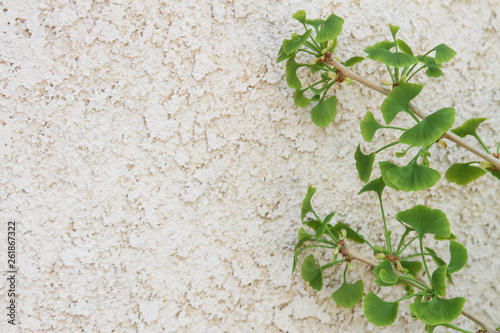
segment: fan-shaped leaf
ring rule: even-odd
[[[370,46],[365,48],[364,51],[365,53],[369,54],[374,51],[378,49],[383,49],[388,50],[395,46],[395,43],[391,41],[382,41]]]
[[[450,241],[450,247],[449,245],[450,255],[451,258],[448,266],[448,270],[450,274],[452,274],[462,269],[466,265],[468,258],[468,253],[466,248],[461,244],[455,241]]]
[[[443,74],[442,70],[438,68],[433,67],[429,67],[425,72],[426,76],[436,78],[441,77]]]
[[[454,58],[457,53],[452,49],[446,45],[444,44],[440,44],[434,48],[436,55],[435,60],[436,58],[436,63],[440,64],[448,62]]]
[[[363,154],[360,148],[360,144],[358,146],[355,153],[356,166],[359,176],[362,181],[367,182],[369,179],[373,168],[373,164],[375,159],[375,153],[373,152],[368,155]]]
[[[362,236],[351,228],[346,224],[342,222],[337,222],[336,225],[330,228],[335,235],[339,235],[341,231],[341,229],[345,229],[346,231],[346,238],[360,244],[362,244],[366,242],[363,236]]]
[[[451,108],[444,108],[435,112],[422,120],[422,121],[406,131],[399,137],[399,142],[414,146],[419,146],[421,147],[431,145],[449,130],[455,121],[455,109]]]
[[[384,269],[382,269],[379,274],[380,279],[384,282],[390,285],[391,285],[395,284],[398,280],[398,277],[395,275],[389,273]]]
[[[323,222],[320,227],[316,230],[316,239],[319,240],[319,239],[323,234],[328,226],[328,224],[331,220],[333,216],[334,216],[336,212],[332,212],[332,213],[325,217],[324,221]]]
[[[428,247],[424,247],[425,251],[430,255],[435,263],[439,266],[446,265],[445,261],[437,255],[435,251]],[[453,282],[451,274],[448,271],[446,275],[446,276],[449,281],[453,284]],[[437,237],[436,235],[435,238]]]
[[[399,189],[407,192],[412,191],[419,191],[434,186],[441,177],[439,172],[431,168],[414,163],[410,163],[406,166],[402,167],[393,167],[388,170],[387,169],[385,180],[387,176],[388,181]],[[391,185],[386,182],[389,186]]]
[[[310,103],[311,101],[312,100],[304,96],[304,92],[308,89],[297,89],[294,94],[294,102],[296,106],[304,108],[308,106]]]
[[[319,19],[311,20],[307,19],[306,18],[305,23],[314,27],[316,31],[317,32],[318,32],[319,26],[324,23],[325,23],[325,20]]]
[[[318,291],[322,289],[323,284],[323,280],[322,271],[316,265],[315,260],[312,254],[305,259],[302,265],[301,271],[301,275],[304,280],[309,282],[309,285],[314,289]]]
[[[373,115],[369,110],[365,115],[363,119],[360,124],[361,133],[363,137],[363,139],[367,142],[371,142],[377,130],[383,128],[383,126],[378,123],[375,119]]]
[[[429,325],[437,325],[451,322],[459,316],[465,303],[465,298],[460,297],[451,299],[442,299],[435,296],[430,302],[410,303],[410,309],[415,315],[419,319],[423,322]]]
[[[297,69],[303,66],[302,64],[298,64],[295,60],[294,57],[290,57],[292,58],[289,58],[286,64],[286,80],[287,84],[290,88],[299,89],[303,86],[302,85],[296,73]]]
[[[312,29],[308,29],[300,38],[285,39],[283,43],[283,51],[288,55],[292,54],[294,52],[300,48],[307,40],[310,36],[312,32]]]
[[[423,266],[422,262],[418,261],[400,261],[401,265],[405,268],[408,269],[409,273],[415,277],[422,268]]]
[[[451,233],[449,237],[444,237],[434,236],[434,239],[437,240],[455,240],[456,238],[456,236],[455,235]]]
[[[295,52],[290,53],[292,54],[287,55],[283,50],[283,46],[282,45],[278,53],[277,63],[279,63],[291,57],[293,57],[295,56]]]
[[[320,30],[317,36],[316,41],[320,43],[335,39],[339,36],[342,31],[343,27],[344,21],[343,19],[333,14],[331,14],[326,20]]]
[[[303,201],[301,211],[301,218],[302,222],[304,222],[304,218],[307,213],[310,212],[314,212],[314,209],[312,208],[311,201],[312,196],[315,194],[317,188],[310,186],[309,185],[306,196]]]
[[[382,262],[375,267],[373,272],[376,277],[376,281],[377,285],[382,286],[384,287],[393,285],[395,283],[387,282],[386,283],[385,279],[389,280],[390,278],[386,276],[388,275],[392,275],[393,277],[392,279],[396,278],[397,280],[397,275],[395,274],[391,263],[388,259],[384,259]],[[382,271],[384,271],[384,277],[380,276]]]
[[[421,205],[417,205],[410,209],[397,213],[397,218],[415,229],[421,240],[425,234],[433,234],[442,237],[447,237],[451,234],[450,229],[450,224],[444,212],[438,209],[434,209]]]
[[[396,67],[403,67],[410,66],[414,64],[418,63],[418,59],[414,55],[398,52],[392,52],[385,49],[380,48],[371,52],[368,56],[368,58],[373,60],[378,61],[389,66]]]
[[[475,136],[477,136],[477,128],[480,124],[486,120],[488,119],[486,118],[473,118],[464,122],[464,124],[456,128],[451,130],[451,132],[452,132],[462,138],[463,138],[468,135]]]
[[[369,292],[366,296],[364,300],[364,311],[367,321],[377,326],[387,326],[393,324],[398,314],[399,302],[387,302],[381,299],[373,293]]]
[[[434,57],[426,56],[417,56],[420,62],[424,63],[426,68],[427,68],[426,73],[427,77],[439,77],[443,74],[442,73],[441,69],[442,65],[437,63],[436,62]]]
[[[407,43],[400,39],[397,39],[397,44],[400,50],[405,53],[413,55],[413,53],[411,49],[407,44]]]
[[[365,59],[365,57],[357,56],[353,57],[352,57],[345,61],[344,64],[345,67],[350,67],[358,63],[359,63]]]
[[[362,300],[363,296],[364,286],[362,280],[359,280],[353,284],[349,284],[345,280],[339,289],[335,291],[332,295],[333,300],[340,306],[347,308],[351,308]]]
[[[302,226],[299,230],[298,235],[298,239],[301,240],[309,238],[311,238],[314,236],[306,232],[304,228]]]
[[[398,166],[390,162],[386,161],[382,161],[380,162],[379,163],[379,168],[380,168],[383,180],[386,185],[396,190],[401,190],[397,186],[390,181],[387,175],[388,171],[394,168],[398,168]]]
[[[297,20],[302,23],[305,23],[306,21],[306,11],[304,10],[300,10],[298,11],[292,15],[292,19],[293,18]]]
[[[411,113],[409,106],[411,100],[417,96],[421,91],[423,89],[423,85],[407,83],[403,83],[393,89],[388,95],[382,104],[381,109],[384,119],[387,124],[390,124],[397,114],[401,111],[405,111]]]
[[[312,120],[316,126],[321,127],[325,127],[332,122],[335,117],[337,110],[336,111],[337,100],[337,96],[333,96],[325,100],[319,102],[312,110],[311,116]]]
[[[396,35],[400,28],[400,27],[392,25],[393,24],[388,25],[390,26],[391,33],[394,39],[396,39]]]
[[[448,265],[444,265],[439,267],[432,273],[431,284],[436,293],[441,296],[445,296],[446,294],[446,275],[448,271]]]
[[[486,170],[482,169],[482,168],[470,165],[470,163],[453,163],[448,169],[445,174],[446,179],[451,182],[455,183],[459,185],[464,185],[469,183],[477,179],[486,173]]]
[[[377,193],[379,197],[381,196],[384,189],[386,185],[382,177],[381,177],[374,179],[365,185],[358,193],[359,194],[369,191],[373,191]]]

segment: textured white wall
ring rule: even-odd
[[[448,106],[457,108],[457,125],[472,116],[490,117],[481,129],[490,148],[500,137],[499,89],[500,15],[498,0],[468,1],[461,0],[411,1],[364,0],[316,1],[62,1],[8,1],[0,3],[0,104],[0,204],[2,225],[10,218],[18,219],[19,299],[22,332],[416,332],[424,326],[410,321],[407,305],[402,303],[399,318],[392,328],[377,328],[364,321],[361,304],[350,311],[336,306],[329,294],[337,287],[341,272],[333,271],[321,292],[312,291],[298,276],[291,277],[292,250],[300,224],[300,205],[309,183],[318,187],[315,204],[321,213],[338,210],[336,218],[344,220],[376,242],[382,235],[375,197],[355,195],[362,185],[354,169],[353,151],[362,138],[357,128],[367,109],[377,112],[383,97],[356,84],[336,90],[340,101],[336,120],[324,130],[313,126],[308,111],[296,108],[284,79],[284,63],[274,63],[282,40],[301,27],[290,17],[297,9],[306,9],[310,17],[327,17],[332,11],[346,20],[338,48],[341,58],[362,54],[363,47],[389,37],[388,23],[401,26],[400,35],[421,52],[444,41],[459,53],[439,80],[422,80],[426,87],[416,103],[429,112]],[[442,180],[432,189],[416,194],[387,191],[386,211],[390,216],[417,203],[445,210],[452,224],[452,230],[469,249],[469,264],[449,290],[449,296],[466,296],[467,307],[497,325],[500,311],[499,293],[500,207],[497,182],[485,176],[469,186],[458,187]],[[450,163],[474,157],[450,143],[448,150],[433,150],[434,166],[443,172]],[[398,296],[376,286],[363,265],[356,265],[351,278],[365,277],[365,287],[393,300]],[[367,62],[355,70],[375,81],[382,81],[382,67]],[[394,138],[378,135],[379,146]],[[0,330],[10,330],[3,315]],[[363,144],[368,151],[376,146]]]

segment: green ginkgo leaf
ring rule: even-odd
[[[290,88],[299,89],[303,86],[302,85],[299,78],[298,77],[296,72],[298,68],[299,68],[305,65],[301,64],[300,64],[296,62],[294,57],[290,57],[292,58],[289,58],[286,64],[286,80],[287,84]]]
[[[294,94],[294,102],[296,106],[304,108],[308,106],[310,103],[311,101],[312,100],[304,96],[304,92],[308,89],[297,89]]]
[[[307,41],[310,36],[312,32],[312,29],[308,29],[303,35],[298,38],[286,39],[283,42],[283,50],[285,54],[289,55],[293,53],[297,50]]]
[[[375,267],[373,272],[376,278],[375,282],[376,282],[377,285],[385,287],[394,285],[397,281],[397,276],[392,267],[392,266],[391,262],[387,259],[385,259]],[[390,282],[394,280],[395,279],[396,279],[394,282]],[[390,274],[393,277],[389,277]],[[380,273],[383,271],[385,273]]]
[[[500,180],[500,170],[495,170],[491,167],[489,167],[485,169],[491,174],[491,175]]]
[[[388,50],[394,47],[395,45],[395,43],[391,41],[382,41],[370,46],[365,48],[364,51],[365,53],[369,54],[378,49],[383,49]]]
[[[449,237],[451,233],[450,228],[450,224],[445,213],[438,209],[434,209],[421,205],[417,205],[412,208],[401,212],[396,215],[398,219],[410,226],[416,231],[420,239],[423,239],[425,234],[433,234],[442,237]]]
[[[333,212],[324,218],[322,225],[316,230],[316,238],[318,241],[323,234],[328,226],[328,224],[336,213],[337,212]]]
[[[378,123],[375,119],[373,115],[369,110],[365,115],[363,119],[360,124],[361,133],[363,137],[363,139],[367,142],[372,142],[374,136],[377,130],[383,128],[383,126]]]
[[[427,68],[426,73],[427,77],[439,77],[443,74],[441,69],[442,65],[437,63],[436,62],[434,57],[428,56],[417,56],[420,62],[424,63],[426,65],[423,67]]]
[[[317,19],[311,20],[307,19],[306,18],[305,23],[314,27],[316,31],[317,34],[319,30],[319,26],[325,23],[325,20],[321,19]]]
[[[397,317],[398,313],[399,306],[399,302],[387,302],[381,299],[371,291],[366,296],[364,300],[364,311],[367,321],[377,326],[387,326],[393,324]]]
[[[400,50],[404,53],[413,55],[413,51],[412,50],[407,44],[407,43],[400,39],[397,39],[397,44]]]
[[[354,284],[350,284],[344,281],[340,288],[335,291],[332,295],[333,300],[340,306],[346,308],[351,308],[362,300],[363,296],[364,288],[363,281],[358,279]]]
[[[343,27],[344,21],[343,19],[333,14],[331,14],[326,20],[320,30],[317,36],[316,41],[320,43],[335,39],[339,36],[342,31]]]
[[[436,58],[436,63],[440,64],[448,62],[454,58],[457,53],[452,49],[446,45],[444,44],[440,44],[434,48],[436,55],[435,60]]]
[[[382,176],[383,180],[385,184],[393,189],[397,190],[401,189],[398,187],[390,181],[387,175],[388,171],[394,168],[398,168],[398,166],[397,165],[387,161],[381,161],[380,163],[379,161],[379,166]]]
[[[439,296],[445,296],[446,294],[446,275],[448,271],[448,265],[444,265],[439,267],[432,273],[431,284],[433,288]]]
[[[373,152],[367,155],[363,154],[360,148],[360,144],[358,146],[355,153],[356,166],[357,172],[358,170],[359,177],[363,182],[367,182],[369,179],[373,168],[373,164],[375,159],[375,152]]]
[[[394,67],[404,67],[413,65],[418,63],[418,59],[414,56],[410,54],[398,52],[392,52],[383,48],[379,48],[369,53],[368,58],[373,60],[378,61],[386,65]]]
[[[455,235],[451,233],[449,237],[444,237],[434,236],[434,239],[437,240],[455,240],[456,238],[456,236]]]
[[[451,182],[460,185],[464,185],[469,183],[477,179],[487,172],[482,168],[470,165],[470,163],[453,163],[448,169],[445,174],[446,179]]]
[[[388,25],[390,26],[391,33],[393,37],[393,39],[396,39],[396,35],[400,28],[400,27],[392,25],[393,24]]]
[[[413,146],[417,146],[421,147],[430,145],[434,143],[450,129],[455,120],[455,109],[451,108],[443,108],[433,113],[425,118],[413,127],[407,130],[400,136],[399,141],[400,143],[404,143]]]
[[[325,127],[332,122],[335,117],[337,111],[336,107],[337,103],[337,96],[333,96],[325,100],[319,101],[317,105],[313,108],[311,114],[311,118],[314,124],[319,127]]]
[[[311,239],[305,238],[298,241],[294,248],[294,258],[292,270],[292,275],[293,275],[297,266],[298,260],[298,251],[301,246],[307,241],[311,240]],[[315,238],[311,238],[313,239]]]
[[[299,230],[298,235],[298,239],[301,240],[311,238],[314,236],[306,232],[304,228],[302,226]]]
[[[302,23],[305,23],[306,21],[306,11],[304,10],[300,10],[298,11],[292,15],[292,19],[293,18],[297,20]]]
[[[346,238],[360,244],[362,244],[366,242],[363,236],[362,236],[351,228],[346,224],[342,222],[337,222],[335,225],[330,228],[335,235],[339,235],[341,231],[341,229],[345,229],[346,231]]]
[[[425,324],[424,328],[426,332],[427,333],[433,333],[434,331],[434,329],[439,325],[429,325]]]
[[[404,268],[408,269],[409,273],[415,277],[416,277],[418,273],[423,267],[423,266],[422,262],[418,261],[400,261],[400,262],[403,267]]]
[[[384,282],[390,285],[391,285],[395,284],[398,280],[398,277],[395,275],[389,273],[384,269],[382,269],[379,274],[380,279]]]
[[[426,76],[436,78],[441,77],[443,74],[442,70],[438,68],[433,67],[429,67],[425,72]]]
[[[377,265],[374,269],[373,272],[376,277],[380,277],[379,276],[381,270],[385,270],[388,273],[395,275],[394,270],[393,270],[391,261],[387,259],[385,259]]]
[[[437,255],[435,251],[428,247],[425,247],[426,252],[430,255],[435,263],[439,266],[446,265],[445,261]],[[453,284],[453,282],[451,274],[448,271],[446,275],[446,276],[449,281]],[[436,236],[435,237],[436,239]]]
[[[350,67],[358,63],[359,63],[365,59],[365,57],[357,56],[353,57],[352,57],[345,61],[344,64],[345,67]]]
[[[464,122],[464,124],[456,128],[451,130],[451,132],[452,132],[462,138],[463,138],[468,135],[475,136],[477,136],[477,128],[480,124],[486,120],[488,119],[486,118],[473,118]]]
[[[415,315],[419,319],[426,324],[431,325],[436,325],[448,323],[456,319],[461,313],[463,306],[465,303],[465,298],[460,297],[451,299],[443,299],[435,297],[429,302],[410,303],[410,309]]]
[[[374,179],[365,185],[358,193],[359,194],[370,191],[373,191],[377,193],[380,198],[385,187],[386,185],[383,179],[383,177],[379,177],[379,178]]]
[[[316,191],[316,187],[309,186],[307,191],[306,196],[303,201],[301,211],[301,218],[302,222],[304,222],[304,218],[306,214],[310,212],[314,212],[314,209],[312,208],[311,199],[313,195],[314,195]]]
[[[391,184],[393,184],[399,189],[407,192],[412,191],[419,191],[434,186],[441,177],[441,174],[437,171],[429,167],[421,165],[415,162],[410,162],[407,166],[401,167],[393,167],[387,170],[384,180],[387,178]],[[389,183],[385,182],[389,185]]]
[[[450,262],[448,266],[448,270],[450,274],[452,274],[462,269],[466,265],[468,258],[468,254],[467,250],[465,246],[455,241],[450,241],[450,247],[449,245],[450,255]]]
[[[412,99],[416,97],[420,93],[423,88],[423,85],[407,83],[403,83],[393,89],[388,95],[382,104],[381,109],[386,124],[390,124],[396,116],[400,111],[404,111],[411,114],[411,111],[409,105]]]
[[[283,46],[279,49],[277,63],[279,63],[285,60],[291,58],[289,57],[294,57],[296,53],[294,52],[288,55],[283,51]]]
[[[302,265],[301,271],[301,275],[304,280],[308,282],[311,287],[316,290],[321,290],[323,285],[323,280],[322,271],[317,266],[313,255],[311,254],[305,259]]]

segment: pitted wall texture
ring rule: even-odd
[[[321,215],[336,209],[335,221],[344,221],[376,243],[381,241],[382,230],[376,197],[356,195],[362,185],[354,168],[354,150],[362,140],[358,124],[368,109],[378,114],[383,97],[358,84],[336,88],[339,104],[336,120],[325,129],[315,127],[310,120],[310,108],[298,109],[285,82],[284,63],[275,63],[282,40],[302,27],[290,17],[296,10],[305,9],[311,18],[325,18],[332,12],[346,20],[336,53],[343,59],[363,54],[362,48],[389,37],[388,23],[401,26],[400,35],[420,53],[444,42],[459,53],[444,69],[445,76],[438,79],[416,79],[427,86],[415,102],[428,113],[447,106],[457,108],[457,125],[472,117],[489,117],[480,129],[487,145],[493,148],[499,140],[500,7],[498,1],[389,1],[385,0],[331,1],[22,1],[0,2],[0,206],[3,226],[9,218],[18,221],[18,256],[20,271],[18,284],[19,326],[11,328],[2,314],[1,331],[35,332],[418,332],[424,325],[411,321],[407,304],[403,302],[395,325],[381,329],[365,322],[361,304],[350,310],[337,307],[329,295],[338,287],[342,272],[336,269],[326,274],[324,290],[315,293],[298,275],[291,276],[293,247],[300,224],[300,205],[309,184],[319,188],[313,203]],[[455,186],[442,178],[434,188],[416,194],[387,191],[385,207],[391,223],[396,212],[420,203],[444,210],[452,224],[452,231],[469,250],[469,262],[447,295],[467,297],[466,307],[492,324],[500,324],[499,280],[500,220],[499,182],[486,176],[468,186]],[[446,151],[433,148],[433,166],[443,172],[451,162],[475,160],[471,154],[451,143]],[[363,277],[366,291],[371,290],[391,301],[401,296],[402,290],[392,291],[375,286],[369,270],[359,263],[349,275],[352,280]],[[380,66],[367,61],[353,69],[377,83],[387,78]],[[376,136],[377,144],[361,144],[369,152],[395,139],[392,133]],[[470,330],[478,329],[462,318],[457,322]],[[446,256],[446,245],[434,245]],[[367,247],[356,247],[369,255]]]

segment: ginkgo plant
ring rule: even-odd
[[[307,18],[305,11],[301,10],[291,16],[303,25],[305,32],[292,34],[291,38],[284,40],[278,55],[278,62],[286,61],[286,83],[294,90],[294,104],[304,109],[312,104],[311,119],[318,127],[327,127],[337,114],[337,97],[330,92],[337,83],[356,81],[387,95],[381,106],[381,111],[385,124],[377,122],[372,112],[368,111],[360,123],[362,137],[367,142],[372,142],[378,130],[400,131],[399,139],[368,154],[363,153],[359,144],[354,154],[358,175],[366,184],[358,193],[375,192],[379,201],[384,230],[385,245],[373,245],[344,222],[330,223],[336,214],[334,212],[321,219],[312,207],[311,199],[317,189],[309,187],[302,205],[301,218],[304,225],[299,231],[294,254],[293,273],[298,266],[299,254],[313,248],[331,249],[331,260],[323,265],[311,253],[304,259],[301,268],[301,276],[313,289],[321,290],[323,286],[323,272],[338,265],[344,265],[343,282],[331,296],[339,306],[350,308],[362,301],[366,319],[375,326],[391,325],[397,318],[400,300],[413,299],[410,308],[412,317],[423,322],[427,332],[432,332],[438,325],[464,332],[469,332],[450,323],[461,314],[472,320],[485,332],[495,332],[493,328],[464,310],[465,297],[446,298],[447,280],[452,283],[452,275],[464,268],[468,257],[466,248],[456,240],[450,229],[450,223],[442,210],[419,205],[397,213],[395,220],[404,231],[400,239],[393,243],[391,227],[385,216],[383,205],[383,192],[387,187],[400,191],[420,191],[434,186],[441,177],[441,172],[430,167],[430,149],[435,143],[445,147],[444,137],[474,153],[483,160],[452,164],[445,173],[446,180],[461,185],[467,184],[488,173],[500,181],[500,141],[493,154],[478,135],[477,129],[486,118],[472,118],[454,129],[456,110],[447,106],[426,116],[412,101],[423,91],[424,85],[410,82],[421,71],[428,77],[443,76],[442,65],[454,59],[456,52],[445,44],[440,44],[421,55],[416,55],[406,42],[396,36],[400,28],[389,24],[392,40],[384,40],[364,49],[366,57],[356,56],[343,61],[334,56],[338,38],[342,31],[344,20],[332,13],[326,20]],[[349,281],[347,273],[353,259],[372,266],[376,284],[385,287],[404,285],[405,294],[394,301],[383,300],[372,292],[364,293],[364,281]],[[391,81],[384,82],[385,87],[375,84],[348,69],[367,58],[380,63],[387,68]],[[382,177],[370,180],[376,156],[383,151],[397,145],[405,145],[395,154],[398,159],[413,151],[413,156],[405,166],[382,160],[377,163]],[[425,246],[429,242],[427,235],[433,235],[435,240],[449,242],[449,263],[444,262],[432,248]],[[348,242],[367,244],[377,261],[356,253],[348,246]],[[308,68],[318,81],[304,86],[299,76],[301,68]],[[404,128],[390,125],[402,111],[414,125]],[[480,150],[461,139],[467,136],[474,137],[485,151]],[[418,242],[418,252],[407,253],[414,242]],[[428,260],[434,261],[438,268],[430,272]],[[418,278],[420,270],[424,272],[428,283]],[[312,59],[302,64],[302,54]]]

